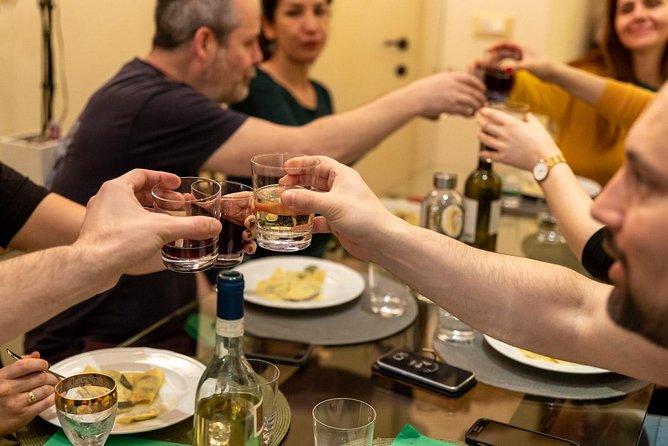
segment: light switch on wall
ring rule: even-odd
[[[511,14],[495,11],[475,11],[473,14],[473,36],[478,37],[511,38],[512,34],[514,19]]]

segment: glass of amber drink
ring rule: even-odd
[[[257,242],[263,248],[274,251],[283,252],[290,252],[305,249],[311,244],[314,214],[287,208],[281,201],[281,195],[285,190],[294,188],[315,189],[315,182],[317,178],[320,160],[306,155],[287,153],[256,154],[251,160],[255,210],[258,223]]]

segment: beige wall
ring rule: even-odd
[[[62,25],[65,54],[60,53],[61,46],[56,42],[57,83],[55,117],[59,117],[63,110],[63,80],[59,77],[63,69],[66,74],[69,98],[68,102],[69,110],[65,125],[67,129],[82,109],[89,96],[103,83],[115,73],[124,62],[135,56],[142,56],[148,52],[153,31],[152,16],[154,0],[59,0],[54,15],[55,31],[59,31],[58,22]],[[38,1],[26,0],[0,0],[0,67],[4,67],[0,73],[0,135],[37,131],[40,125],[41,31]]]

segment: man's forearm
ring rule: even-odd
[[[421,111],[419,98],[411,96],[410,86],[395,91],[376,100],[352,110],[316,120],[304,127],[306,138],[297,139],[297,143],[305,153],[320,154],[326,154],[344,163],[349,163],[359,158],[376,146],[389,135],[418,115]]]
[[[4,342],[36,326],[71,306],[112,286],[119,277],[99,274],[99,261],[94,261],[91,255],[77,245],[70,245],[26,254],[0,262],[0,328],[0,342]]]
[[[472,248],[429,230],[403,223],[384,225],[385,230],[377,235],[371,245],[383,248],[374,251],[372,260],[381,264],[412,288],[479,330],[510,344],[562,359],[598,366],[650,381],[668,383],[665,371],[668,366],[668,358],[659,346],[614,324],[607,315],[606,302],[612,287],[591,280],[567,268],[519,257],[505,256]]]
[[[419,114],[421,110],[419,97],[412,97],[410,86],[393,92],[367,104],[350,111],[320,118],[304,126],[296,127],[278,125],[261,119],[249,118],[233,136],[204,163],[204,168],[217,170],[233,175],[250,176],[250,157],[260,153],[288,151],[310,155],[327,155],[343,163],[349,163],[358,159],[367,153],[390,134]]]
[[[547,202],[553,215],[556,217],[559,228],[563,234],[571,251],[580,259],[585,245],[594,233],[604,225],[592,218],[590,212],[592,200],[582,188],[574,174],[567,164],[561,163],[552,168],[549,175],[541,184]]]

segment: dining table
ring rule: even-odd
[[[504,356],[491,347],[480,332],[472,345],[449,345],[437,338],[439,308],[425,297],[409,290],[411,305],[402,317],[386,318],[365,311],[364,302],[369,293],[365,289],[355,299],[333,307],[308,309],[273,308],[246,302],[246,333],[249,338],[270,337],[313,344],[308,357],[299,363],[277,362],[281,372],[279,390],[283,402],[278,414],[277,433],[271,444],[289,446],[314,445],[312,409],[318,402],[335,397],[351,397],[370,403],[377,412],[374,437],[376,445],[388,445],[408,423],[428,437],[462,445],[467,430],[478,418],[486,418],[569,439],[583,446],[644,445],[643,423],[654,388],[652,384],[610,373],[583,375],[539,369]],[[378,358],[396,348],[405,348],[459,367],[468,368],[477,375],[477,383],[458,396],[448,396],[379,373],[371,369]],[[533,242],[537,231],[535,213],[543,204],[535,202],[533,197],[524,197],[524,210],[504,209],[500,220],[497,252],[560,263],[585,273],[565,245],[541,245]],[[213,289],[208,295],[176,312],[174,318],[188,313],[194,323],[187,328],[198,344],[196,359],[206,364],[213,353],[213,335],[210,322],[214,314],[215,293]],[[407,210],[419,209],[417,201],[429,191],[434,167],[429,167],[395,185],[382,194],[395,206],[403,202]],[[191,417],[171,426],[137,435],[141,437],[189,444],[192,437]],[[18,433],[22,445],[40,446],[57,428],[38,418]],[[341,265],[366,279],[367,262],[351,257],[340,247],[327,253],[327,261]],[[169,317],[126,341],[119,347],[136,347],[163,323],[168,322]],[[251,268],[252,259],[242,265]]]

